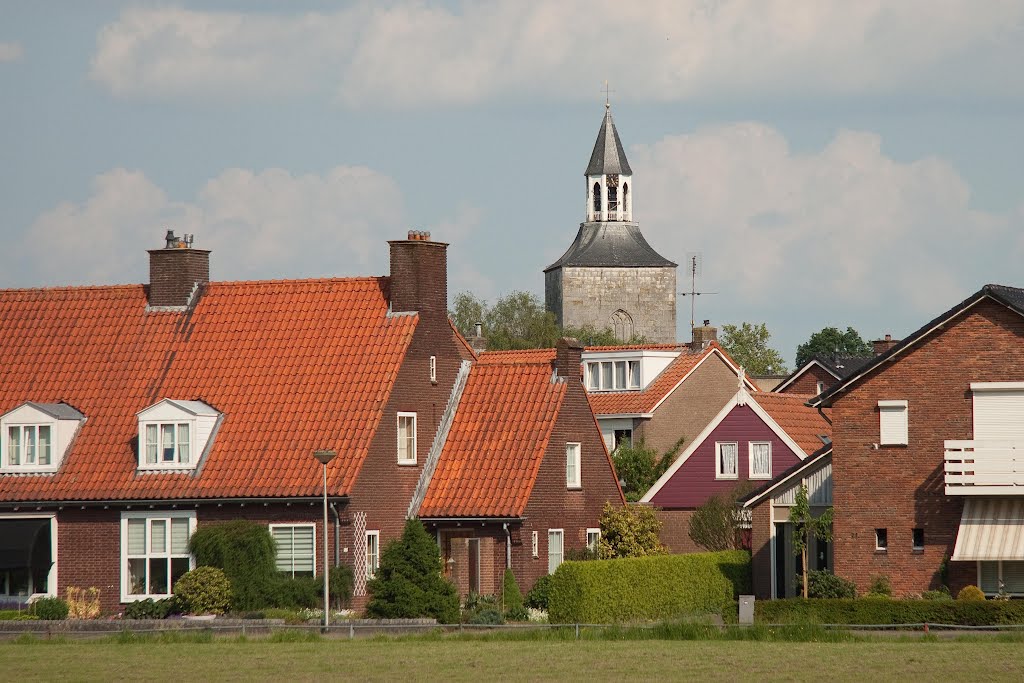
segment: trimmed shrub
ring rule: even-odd
[[[719,613],[733,602],[738,594],[750,591],[750,554],[744,551],[713,552],[586,562],[566,562],[559,566],[551,581],[549,600],[549,619],[551,623],[607,623],[638,620],[669,619],[685,615]]]
[[[884,625],[929,623],[974,626],[1024,624],[1024,601],[974,601],[873,599],[811,600],[795,599],[756,601],[755,606],[756,621],[763,623],[879,624]]]
[[[453,623],[459,620],[459,601],[456,587],[442,575],[442,562],[438,546],[418,519],[408,519],[402,537],[389,543],[382,553],[376,577],[368,582],[368,589],[371,596],[366,611],[369,616],[380,618],[409,618],[432,617],[443,623]]]
[[[523,601],[523,597],[511,568],[506,568],[504,573],[503,582],[503,602],[506,618],[515,621],[525,621],[527,618],[527,613]]]
[[[330,583],[329,587],[330,597],[332,604],[339,607],[347,605],[352,596],[354,585],[354,573],[351,567],[344,565],[338,565],[330,568]],[[322,595],[323,587],[322,575],[316,579],[318,594]]]
[[[68,617],[69,607],[67,603],[64,599],[57,597],[44,597],[34,602],[31,606],[30,610],[32,614],[42,620],[63,620]]]
[[[606,502],[599,522],[601,533],[599,552],[601,558],[606,559],[660,555],[667,553],[665,546],[661,544],[659,535],[663,524],[657,517],[654,509],[646,506],[632,505],[617,507]]]
[[[972,585],[968,585],[961,589],[957,596],[957,601],[984,601],[985,597],[984,592],[976,586]]]
[[[813,570],[808,572],[808,578],[809,598],[820,599],[856,598],[856,587],[854,583],[825,570]]]
[[[267,527],[245,520],[238,520],[226,523],[200,527],[189,541],[189,548],[196,559],[197,565],[215,567],[223,570],[231,585],[231,603],[236,609],[245,610],[259,609],[271,605],[275,592],[282,590],[275,563],[276,545]]]
[[[525,597],[525,606],[530,609],[548,611],[549,595],[552,575],[543,575],[535,581],[534,585]]]
[[[288,609],[312,608],[321,606],[323,589],[322,577],[291,577],[282,573],[276,573],[265,585],[265,593],[262,599],[264,606]],[[332,586],[335,584],[332,578]]]
[[[190,614],[223,614],[229,606],[231,594],[231,585],[223,570],[213,567],[201,566],[182,575],[174,585],[174,593],[183,603]]]
[[[922,593],[921,598],[925,600],[953,600],[952,596],[947,586],[941,586],[941,588],[936,590],[929,590]]]
[[[10,621],[33,620],[37,620],[38,617],[25,611],[17,610],[0,610],[0,621]]]
[[[160,600],[154,600],[150,598],[129,603],[124,609],[123,618],[128,619],[163,619],[172,614],[179,614],[182,610],[181,602],[176,596]]]

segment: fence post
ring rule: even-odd
[[[575,624],[575,639],[578,640],[580,635],[580,626],[577,622],[577,624]]]
[[[352,622],[350,620],[349,627],[349,638],[350,640],[354,639],[354,626]]]

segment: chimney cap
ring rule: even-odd
[[[173,229],[168,229],[165,235],[165,249],[172,249],[191,248],[192,243],[194,242],[194,234],[184,234],[180,238],[175,235]]]
[[[431,241],[431,234],[429,231],[425,231],[409,230],[407,237],[408,241]]]

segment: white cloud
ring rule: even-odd
[[[460,104],[523,93],[573,99],[594,97],[601,78],[620,84],[620,94],[634,99],[665,100],[763,95],[780,96],[875,94],[911,91],[945,95],[952,89],[1010,97],[1024,96],[1023,71],[1005,66],[1024,62],[1024,0],[971,0],[831,1],[781,0],[657,0],[628,4],[620,0],[500,1],[460,4],[455,12],[435,3],[407,0],[381,6],[367,1],[334,13],[293,15],[191,11],[177,8],[131,8],[99,33],[91,75],[117,94],[157,97],[200,94],[271,96],[298,90],[324,90],[349,107],[404,107],[428,104]]]
[[[19,61],[23,55],[23,48],[20,43],[14,42],[0,42],[0,63]]]
[[[32,285],[49,280],[53,284],[105,284],[113,282],[140,282],[148,280],[146,249],[160,248],[165,230],[195,234],[195,248],[213,249],[211,274],[216,280],[378,274],[387,273],[387,251],[380,246],[385,240],[403,236],[406,229],[402,195],[391,178],[367,168],[341,166],[322,175],[294,175],[277,168],[257,173],[246,169],[228,169],[206,183],[194,200],[182,202],[173,200],[140,172],[116,168],[95,178],[92,195],[82,203],[63,203],[41,215],[28,229],[19,248],[7,252],[7,272]]]
[[[801,314],[811,332],[833,322],[865,320],[877,327],[863,333],[876,334],[898,325],[908,332],[988,282],[1022,285],[1019,264],[1024,256],[1024,205],[1007,214],[985,213],[971,208],[971,188],[947,161],[931,157],[903,163],[886,156],[876,134],[841,130],[824,149],[808,154],[793,153],[782,134],[760,123],[738,123],[707,128],[630,149],[630,160],[635,172],[636,215],[648,240],[662,253],[680,261],[687,251],[702,251],[704,256],[703,287],[722,292],[720,299],[698,301],[705,310],[731,309],[734,313],[770,321]]]

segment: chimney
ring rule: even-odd
[[[559,377],[581,379],[581,372],[582,353],[585,347],[577,339],[569,337],[561,337],[556,344],[556,357],[554,363],[554,369]]]
[[[447,243],[431,241],[429,232],[409,231],[407,239],[390,241],[390,300],[392,312],[418,312],[424,318],[434,318],[447,321]]]
[[[698,326],[693,329],[692,338],[690,345],[691,350],[695,352],[701,351],[708,346],[711,341],[717,341],[717,328],[710,325],[710,320],[704,320],[702,326]]]
[[[482,322],[476,322],[474,328],[474,336],[469,339],[469,343],[474,352],[478,354],[487,350],[487,339],[483,336],[482,329]]]
[[[893,340],[891,334],[886,334],[883,339],[874,340],[871,342],[873,347],[873,352],[875,356],[879,356],[900,343],[901,340]]]
[[[153,307],[186,307],[192,303],[197,288],[209,283],[209,250],[192,249],[193,235],[186,234],[179,238],[175,236],[173,230],[168,230],[165,237],[166,243],[164,248],[149,250],[150,258],[150,279],[148,295],[148,304]]]

